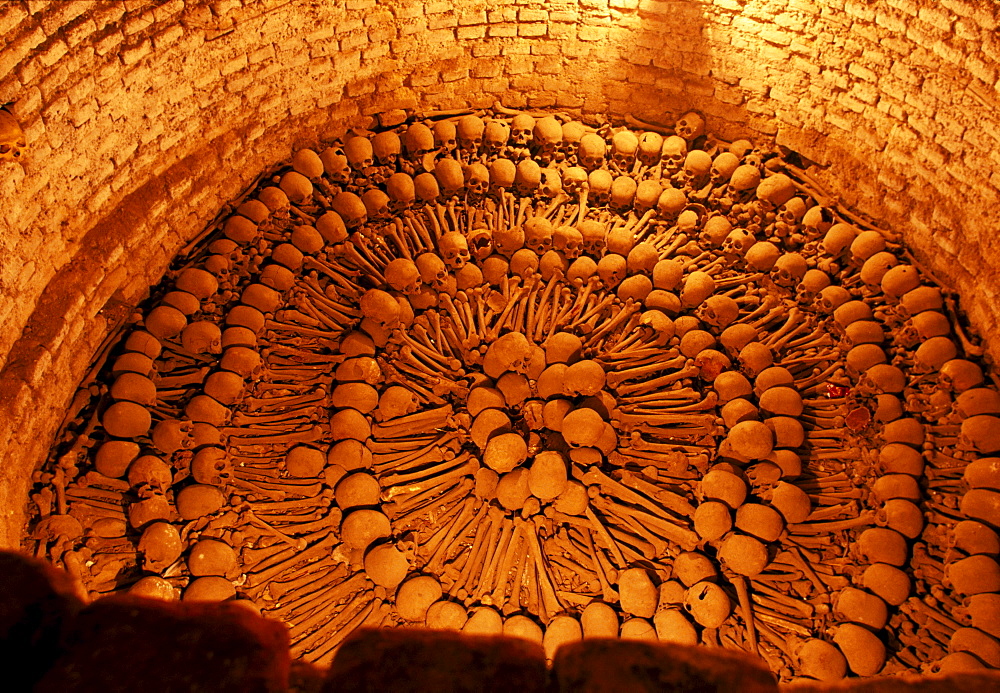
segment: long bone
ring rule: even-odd
[[[681,367],[687,362],[687,358],[681,355],[677,355],[672,358],[668,358],[645,366],[617,370],[607,375],[606,382],[609,387],[616,388],[626,381],[632,380],[656,373],[660,371],[673,369]],[[662,354],[661,358],[667,357],[673,351],[666,354]]]
[[[620,548],[588,504],[585,515],[590,524],[592,529],[601,539],[611,552],[618,563],[618,566],[623,569],[627,564]]]
[[[642,479],[628,470],[624,470],[615,473],[621,476],[621,484],[627,487],[644,493],[680,517],[692,518],[695,510],[689,501],[684,497],[667,489],[661,488]]]
[[[466,479],[445,494],[437,496],[431,496],[422,502],[415,502],[408,505],[404,510],[396,512],[387,504],[383,504],[383,510],[387,515],[391,515],[393,522],[398,526],[405,526],[409,523],[418,523],[426,514],[435,517],[439,514],[446,515],[460,505],[463,498],[475,484],[470,479]]]
[[[618,396],[624,396],[646,392],[670,386],[675,382],[694,377],[700,374],[700,368],[691,364],[672,374],[632,384],[619,385],[616,389]]]
[[[599,508],[610,510],[617,514],[626,514],[633,519],[641,527],[654,534],[687,550],[693,550],[701,540],[696,533],[682,526],[675,520],[664,520],[659,513],[653,513],[655,506],[651,506],[648,501],[640,505],[647,511],[638,510],[629,506],[620,505],[603,499],[594,499],[594,505]]]
[[[619,407],[619,411],[626,412],[630,414],[649,416],[648,423],[660,423],[695,422],[701,419],[697,416],[684,415],[693,412],[698,412],[715,409],[718,403],[718,394],[713,390],[709,390],[702,401],[678,406],[660,406],[650,407],[648,403]],[[623,421],[631,418],[624,414],[620,417]],[[641,423],[641,419],[636,419],[636,423]]]
[[[498,570],[496,584],[491,593],[482,598],[484,603],[495,605],[505,604],[505,599],[507,586],[511,579],[511,570],[517,568],[514,575],[515,585],[513,592],[517,592],[516,583],[519,577],[522,560],[518,560],[519,556],[527,555],[527,540],[523,535],[523,523],[515,522],[512,531],[512,535],[502,561]]]
[[[619,310],[599,328],[590,333],[585,340],[584,345],[588,347],[594,344],[628,321],[636,313],[642,309],[642,306],[629,297]]]
[[[515,525],[513,521],[505,517],[500,521],[501,529],[499,538],[493,543],[491,552],[487,557],[484,564],[485,568],[482,573],[475,592],[470,596],[475,600],[485,603],[484,599],[492,592],[498,575],[501,563],[510,550],[515,533]]]
[[[379,598],[375,598],[365,609],[360,612],[333,635],[322,646],[317,648],[310,656],[314,657],[314,662],[320,666],[329,666],[339,647],[347,637],[355,631],[367,627],[378,627],[383,625],[392,611],[390,604],[384,602]]]
[[[321,582],[323,577],[329,579],[337,574],[337,568],[340,564],[337,558],[331,554],[320,558],[316,561],[310,562],[288,575],[281,581],[270,581],[264,585],[264,590],[272,602],[280,602],[285,595],[298,593],[301,589],[314,582]]]
[[[429,442],[413,449],[397,450],[391,444],[387,451],[381,451],[373,454],[373,465],[376,472],[380,474],[398,467],[402,469],[414,463],[418,463],[425,458],[429,461],[438,461],[428,457],[438,452],[442,452],[447,449],[453,452],[457,446],[456,441],[459,435],[458,431],[447,431],[435,437]]]
[[[590,558],[595,567],[595,571],[601,584],[604,601],[610,604],[618,602],[619,598],[618,592],[611,587],[611,583],[617,582],[618,572],[610,565],[603,553],[597,549],[596,542],[593,535],[594,529],[588,529],[580,533]]]
[[[326,643],[331,636],[349,625],[361,614],[367,616],[368,610],[374,606],[374,594],[371,590],[355,594],[342,609],[334,613],[339,605],[335,602],[329,601],[326,608],[318,609],[309,617],[299,622],[293,622],[289,629],[289,634],[293,640],[292,653],[301,656],[309,656],[314,649]]]
[[[562,611],[563,607],[550,580],[550,572],[545,565],[545,559],[540,546],[535,528],[529,527],[521,533],[527,540],[530,555],[535,567],[536,577],[541,594],[542,604],[549,615]]]
[[[283,548],[253,566],[253,570],[247,573],[246,587],[263,589],[268,583],[292,568],[298,563],[323,556],[333,546],[337,543],[337,537],[328,531],[305,535],[299,539],[310,545],[304,550],[299,550],[295,544],[289,544],[279,537],[279,542],[276,546],[284,545],[288,548]]]
[[[377,438],[387,438],[406,437],[413,432],[421,432],[437,428],[445,424],[454,411],[452,404],[447,404],[440,407],[405,415],[387,420],[374,426],[372,430],[372,435]]]
[[[467,453],[456,458],[445,460],[438,464],[428,467],[423,467],[411,473],[399,473],[382,476],[379,480],[380,484],[387,490],[384,495],[397,495],[390,492],[393,487],[402,487],[419,480],[427,481],[440,475],[446,475],[450,472],[456,471],[460,468],[465,468],[471,458]],[[407,493],[406,489],[399,493]]]
[[[619,505],[599,496],[592,500],[592,504],[603,512],[605,516],[613,519],[618,523],[617,527],[609,526],[608,531],[614,536],[622,536],[634,533],[630,543],[640,550],[642,558],[650,560],[666,555],[667,543],[662,539],[654,535],[636,516],[629,508]]]
[[[321,426],[315,425],[308,428],[281,434],[245,435],[237,435],[236,431],[240,430],[235,428],[233,433],[228,433],[229,437],[228,441],[231,446],[246,446],[255,447],[263,445],[271,445],[283,443],[302,442],[312,442],[322,438],[323,432]]]
[[[474,474],[480,466],[478,460],[469,456],[456,459],[465,460],[456,465],[448,471],[426,479],[401,486],[385,487],[381,495],[384,501],[390,501],[398,495],[408,496],[402,501],[398,501],[398,512],[403,513],[410,507],[432,495],[441,495],[442,489],[449,488],[459,481],[461,477]],[[452,465],[454,461],[447,463]]]
[[[476,585],[483,576],[483,567],[490,548],[496,545],[500,527],[500,522],[503,512],[498,508],[492,505],[487,513],[485,524],[475,528],[474,538],[471,547],[465,554],[468,558],[457,579],[448,591],[452,596],[461,599],[467,598],[469,593],[466,588],[472,578],[476,578]]]
[[[311,391],[304,394],[287,395],[272,397],[247,397],[243,399],[242,403],[249,412],[269,411],[276,408],[295,407],[308,404],[319,405],[329,394],[326,388],[322,386],[316,386]],[[247,414],[241,411],[234,414],[233,420],[237,421],[237,414]]]
[[[647,532],[636,530],[638,522],[633,518],[619,518],[612,516],[620,520],[622,524],[607,524],[607,530],[610,536],[615,540],[626,559],[630,562],[641,562],[660,555],[658,547],[640,536]],[[665,552],[665,543],[662,548]]]
[[[424,571],[431,574],[439,572],[454,545],[457,538],[464,535],[470,524],[479,522],[488,510],[488,504],[483,504],[475,510],[476,498],[467,498],[463,503],[462,510],[442,537],[433,552],[429,557],[424,566]]]

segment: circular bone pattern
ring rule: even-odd
[[[1000,539],[1000,396],[986,377],[952,303],[893,238],[834,206],[792,156],[711,137],[698,114],[685,114],[672,129],[589,126],[565,116],[494,111],[414,120],[384,132],[357,132],[318,153],[305,148],[260,184],[155,291],[95,379],[81,388],[60,444],[36,479],[30,549],[66,567],[94,597],[121,590],[157,598],[235,600],[289,625],[295,656],[324,663],[357,626],[423,625],[538,639],[550,655],[563,641],[605,635],[725,646],[759,653],[782,680],[999,667]]]

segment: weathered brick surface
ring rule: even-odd
[[[514,638],[463,635],[458,632],[417,629],[392,629],[388,630],[363,630],[346,640],[332,661],[323,692],[328,693],[422,693],[426,691],[438,691],[450,693],[486,693],[508,691],[524,693],[541,693],[547,690],[545,658],[540,644]]]
[[[465,3],[356,0],[311,3],[280,0],[146,0],[73,3],[9,0],[0,13],[0,102],[11,102],[30,143],[28,163],[0,165],[0,449],[17,451],[14,461],[0,467],[0,544],[17,545],[29,473],[43,459],[65,404],[110,327],[101,310],[109,295],[133,305],[166,268],[168,260],[257,175],[299,148],[337,135],[345,124],[385,110],[426,110],[492,105],[575,108],[584,114],[630,110],[640,117],[666,123],[692,106],[707,114],[709,127],[723,137],[774,139],[829,167],[816,174],[835,197],[908,238],[918,258],[965,295],[965,307],[982,334],[995,333],[1000,325],[1000,279],[995,211],[1000,203],[1000,125],[998,4],[968,0],[564,0],[557,3],[473,0]],[[403,89],[376,89],[382,74],[409,75]],[[538,73],[523,56],[547,56]]]
[[[773,676],[762,661],[743,654],[719,648],[708,648],[665,643],[597,639],[564,645],[558,650],[553,663],[554,688],[561,693],[612,693],[616,691],[628,691],[638,693],[653,693],[664,691],[719,693],[730,691],[745,693],[777,693],[778,687]]]
[[[63,653],[34,689],[40,693],[139,691],[151,686],[156,690],[268,693],[288,690],[290,664],[287,629],[281,624],[264,619],[237,605],[181,602],[170,603],[134,597],[109,597],[93,602],[65,624],[61,640]]]

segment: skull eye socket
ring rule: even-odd
[[[4,144],[0,144],[0,154],[4,154],[8,153],[11,149],[12,148],[8,145]]]

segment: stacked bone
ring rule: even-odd
[[[998,486],[995,454],[1000,399],[974,361],[980,350],[962,332],[953,307],[894,240],[833,206],[805,172],[773,153],[711,138],[698,114],[684,114],[673,128],[590,126],[565,115],[497,111],[440,115],[371,132],[360,130],[318,152],[305,149],[261,184],[158,289],[95,382],[82,387],[61,446],[37,478],[35,550],[66,566],[94,597],[123,589],[161,598],[235,599],[289,624],[295,655],[325,663],[350,631],[364,625],[416,624],[537,639],[548,651],[580,637],[614,636],[721,645],[756,652],[783,678],[823,679],[911,670],[949,671],[1000,664],[996,627]]]

